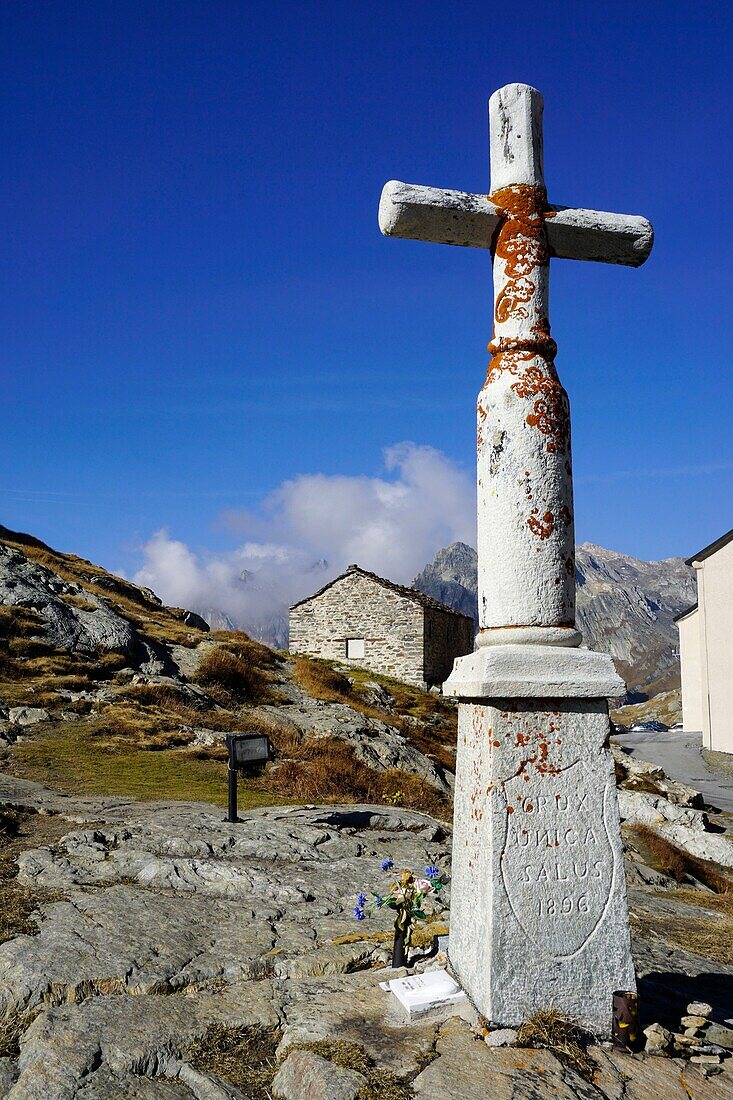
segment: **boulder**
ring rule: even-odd
[[[646,1038],[645,1050],[647,1054],[658,1055],[664,1055],[670,1052],[674,1045],[674,1038],[672,1034],[659,1023],[654,1023],[644,1030],[644,1034]]]
[[[629,825],[641,824],[655,828],[671,823],[693,829],[704,831],[708,825],[708,819],[704,812],[669,802],[665,797],[637,791],[631,791],[622,788],[618,790],[619,811],[623,822]]]
[[[388,711],[392,711],[394,704],[394,698],[390,692],[382,685],[375,681],[365,681],[362,686],[363,690],[363,698],[372,705]]]
[[[704,808],[705,802],[701,792],[678,781],[668,778],[662,768],[631,755],[618,744],[612,743],[611,749],[615,764],[623,771],[625,778],[621,782],[621,788],[631,791],[646,786],[654,789],[643,793],[663,795],[669,802],[698,809]]]
[[[703,831],[698,828],[692,828],[684,824],[674,824],[670,823],[658,829],[660,833],[674,844],[700,859],[716,862],[724,867],[733,868],[733,840],[724,835],[711,833]]]
[[[724,1048],[728,1051],[733,1051],[733,1029],[717,1023],[710,1023],[705,1031],[705,1043],[714,1045],[718,1047]]]
[[[171,612],[186,625],[203,632],[209,632],[210,628],[209,624],[199,613],[183,608],[178,608],[170,607],[167,609]]]
[[[507,1028],[500,1028],[489,1033],[485,1038],[486,1044],[490,1047],[496,1047],[511,1046],[516,1043],[518,1033],[515,1029]]]
[[[275,1098],[286,1100],[356,1100],[362,1086],[367,1084],[366,1078],[354,1070],[342,1068],[310,1051],[296,1050],[289,1054],[281,1066],[273,1082],[273,1091]]]
[[[0,543],[0,604],[11,606],[19,605],[37,612],[41,620],[39,632],[44,641],[60,650],[93,654],[99,650],[118,652],[128,655],[139,653],[141,642],[130,623],[110,608],[102,598],[91,593],[77,584],[67,582],[51,570],[28,558],[18,551]],[[76,598],[83,606],[64,601],[63,596]]]
[[[16,726],[29,726],[49,720],[49,715],[48,711],[42,708],[29,707],[25,706],[11,707],[8,713],[8,719],[10,723]]]

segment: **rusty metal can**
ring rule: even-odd
[[[639,1020],[638,997],[634,991],[614,991],[613,996],[612,1029],[612,1037],[615,1046],[621,1049],[632,1050],[638,1049],[639,1043]]]

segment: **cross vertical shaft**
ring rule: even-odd
[[[499,90],[490,99],[491,201],[501,213],[493,244],[494,318],[488,374],[477,405],[479,610],[479,645],[526,642],[577,646],[581,639],[575,628],[574,542],[569,404],[554,367],[556,347],[549,330],[549,249],[544,219],[548,211],[542,164],[542,96],[534,88],[515,84]]]

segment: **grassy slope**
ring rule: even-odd
[[[175,686],[130,684],[123,657],[116,654],[86,656],[56,651],[38,639],[40,620],[33,610],[0,606],[0,698],[8,705],[44,706],[57,719],[63,711],[75,711],[74,718],[26,727],[20,740],[0,757],[0,768],[73,793],[112,794],[151,799],[164,798],[204,800],[223,806],[226,802],[226,763],[221,741],[209,747],[192,745],[195,730],[268,732],[277,749],[277,765],[260,778],[240,779],[240,807],[299,801],[366,801],[409,806],[445,816],[450,808],[425,781],[399,771],[376,772],[359,763],[350,747],[335,739],[302,739],[254,707],[281,702],[277,682],[292,674],[308,695],[342,704],[392,725],[446,767],[453,768],[455,741],[455,710],[447,703],[407,685],[358,670],[346,670],[354,682],[328,664],[299,658],[295,665],[240,632],[206,633],[184,624],[181,611],[161,606],[151,594],[80,558],[56,552],[34,538],[0,529],[0,541],[106,601],[149,641],[192,648],[208,643],[196,677],[209,699],[199,704]],[[362,683],[379,678],[395,698],[391,712],[370,703]],[[66,700],[59,691],[93,691],[107,687],[110,700]],[[84,595],[72,594],[62,597],[78,604]]]

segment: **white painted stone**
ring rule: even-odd
[[[379,208],[379,227],[384,236],[419,240],[465,247],[489,249],[502,214],[486,195],[412,184],[392,180],[384,185]],[[644,263],[652,249],[654,236],[651,224],[641,216],[548,204],[548,210],[554,215],[545,222],[551,255],[555,257],[636,267]]]
[[[557,1006],[597,1034],[610,1032],[613,991],[635,989],[612,756],[605,746],[609,728],[605,701],[564,699],[539,707],[533,700],[500,699],[460,706],[449,959],[456,973],[478,1010],[499,1027],[516,1027],[539,1009]]]
[[[624,693],[625,687],[609,655],[581,649],[532,645],[500,645],[484,647],[455,661],[453,672],[443,686],[444,695],[461,698],[592,698],[615,697]]]
[[[504,213],[493,243],[494,326],[489,349],[492,359],[477,405],[478,501],[478,561],[479,645],[492,644],[492,631],[530,627],[538,641],[556,640],[558,632],[567,631],[566,645],[577,645],[580,639],[575,627],[574,535],[570,449],[569,402],[554,367],[555,346],[549,328],[549,254],[544,215],[545,194],[542,164],[542,98],[536,90],[524,85],[509,85],[493,94],[489,104],[491,143],[492,199]]]
[[[479,640],[479,644],[485,646],[523,645],[550,646],[579,646],[583,639],[582,634],[576,628],[566,627],[509,626],[507,627],[494,627],[484,630]]]
[[[398,181],[390,181],[383,187],[378,214],[379,228],[384,235],[469,247],[490,248],[493,235],[499,224],[501,213],[486,196],[451,190],[409,184]]]
[[[490,157],[492,192],[514,185],[544,186],[542,119],[543,109],[543,98],[539,91],[528,85],[513,83],[494,91],[489,101]]]
[[[488,198],[391,182],[383,191],[379,218],[384,234],[492,249],[495,310],[489,371],[477,405],[479,652],[457,660],[443,690],[460,699],[449,959],[475,1007],[495,1024],[510,1027],[521,1023],[538,1009],[556,1006],[598,1035],[610,1034],[613,991],[634,989],[618,810],[606,699],[625,690],[608,657],[577,650],[581,638],[575,627],[574,534],[569,404],[554,367],[556,349],[549,326],[549,262],[552,255],[638,265],[649,255],[654,234],[645,219],[549,206],[544,185],[541,94],[527,85],[510,84],[493,94],[489,104],[492,188]]]

